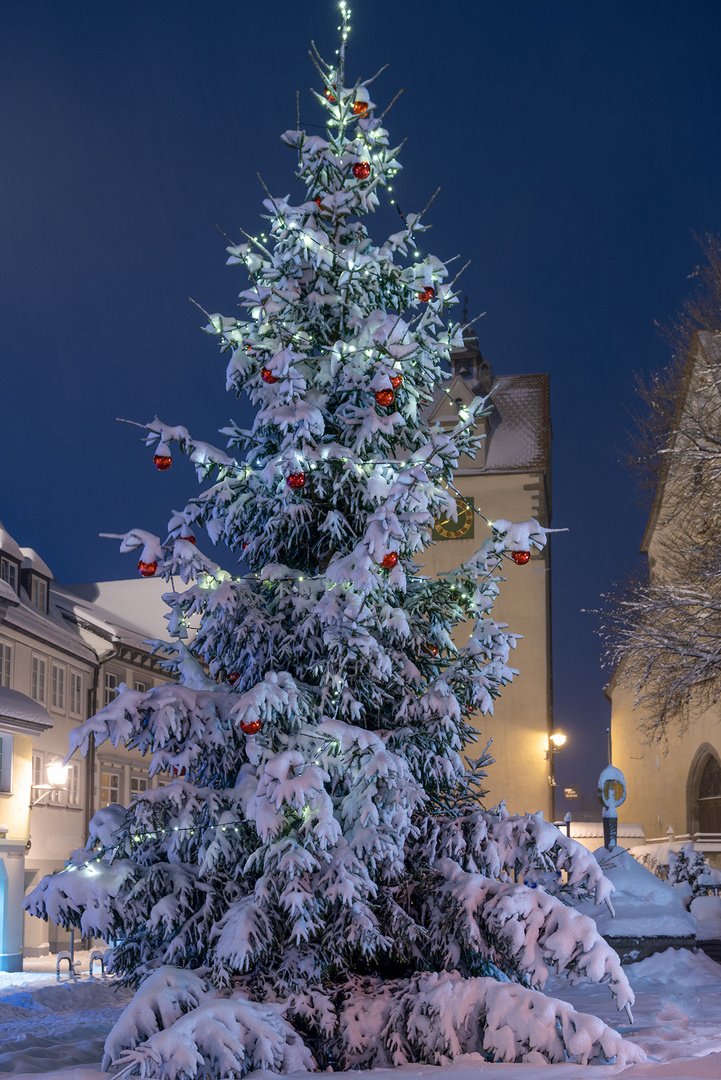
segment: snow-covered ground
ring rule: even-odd
[[[616,1013],[607,989],[596,985],[569,987],[564,978],[552,978],[546,991],[572,1003],[574,1008],[597,1015],[645,1049],[650,1063],[631,1067],[558,1065],[550,1066],[487,1064],[477,1055],[469,1055],[443,1068],[450,1080],[476,1080],[484,1075],[492,1080],[601,1080],[607,1077],[650,1078],[654,1080],[721,1080],[721,966],[703,955],[681,950],[669,950],[627,968],[636,996],[633,1027],[626,1026],[624,1015]],[[33,970],[19,974],[0,973],[0,1075],[58,1080],[104,1080],[99,1065],[105,1038],[132,992],[114,988],[111,980],[87,975],[89,953],[80,953],[81,975],[77,978],[55,975],[55,959],[50,957],[32,961]],[[409,1066],[394,1070],[374,1070],[373,1080],[416,1080],[435,1080],[441,1069],[428,1066]],[[257,1073],[254,1080],[270,1080],[272,1074]]]

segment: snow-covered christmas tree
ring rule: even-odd
[[[164,1077],[237,1077],[252,1069],[346,1068],[420,1061],[438,1063],[470,1051],[498,1061],[633,1061],[644,1055],[606,1026],[541,993],[550,969],[607,982],[621,1009],[633,998],[618,959],[588,920],[564,901],[584,894],[607,900],[612,888],[591,855],[537,815],[518,816],[481,807],[484,755],[467,771],[460,752],[475,737],[467,716],[491,710],[493,699],[514,674],[508,657],[515,638],[491,616],[504,558],[546,543],[538,523],[496,522],[471,561],[436,581],[423,575],[422,556],[435,520],[457,513],[453,473],[461,454],[474,454],[486,401],[476,398],[453,429],[427,425],[423,416],[463,327],[444,321],[457,303],[444,263],[424,250],[422,215],[408,214],[399,230],[378,246],[365,224],[400,166],[365,82],[346,83],[347,9],[343,6],[338,61],[330,66],[315,56],[326,137],[290,130],[282,138],[297,157],[297,199],[267,197],[267,234],[230,247],[230,261],[247,274],[239,318],[209,317],[227,360],[227,389],[248,394],[257,411],[251,431],[229,426],[227,452],[196,440],[184,429],[153,420],[146,429],[158,468],[168,468],[174,449],[190,457],[208,487],[172,517],[165,542],[137,528],[123,537],[124,550],[140,549],[140,572],[167,577],[171,643],[163,647],[179,680],[144,692],[127,689],[74,733],[72,750],[109,739],[148,754],[150,775],[171,771],[174,781],[95,815],[88,844],[62,873],[43,880],[27,901],[31,912],[111,942],[114,971],[137,987],[137,995],[107,1039],[105,1060],[138,1075]],[[236,552],[248,571],[223,571],[204,550],[204,537]]]

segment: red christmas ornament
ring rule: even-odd
[[[362,161],[354,164],[352,170],[353,174],[356,179],[363,180],[367,179],[370,175],[371,169],[370,164],[366,161]]]
[[[261,372],[261,376],[264,382],[268,384],[273,384],[279,382],[278,378],[274,375],[267,368],[263,368]]]
[[[300,490],[305,484],[306,477],[304,471],[293,473],[287,477],[287,485],[293,490]]]
[[[438,647],[435,645],[423,645],[423,651],[427,654],[436,657],[438,654]]]
[[[234,671],[228,674],[226,681],[232,686],[238,681],[240,677],[239,673]]]
[[[393,390],[389,389],[385,389],[375,392],[375,400],[377,405],[386,407],[392,405],[395,399],[395,394]]]
[[[431,286],[426,286],[423,291],[418,294],[419,300],[423,303],[428,303],[435,295],[435,289]]]
[[[157,561],[147,562],[140,560],[138,563],[138,569],[141,576],[145,578],[149,578],[154,576],[157,570]]]
[[[511,559],[518,565],[524,565],[528,563],[531,556],[529,551],[524,551],[521,550],[517,551],[510,552]]]
[[[183,540],[195,546],[196,546],[196,538],[191,534],[183,536],[182,535],[178,538]]]
[[[381,562],[382,569],[391,569],[395,567],[399,561],[398,552],[390,552],[384,556]]]
[[[393,389],[396,390],[400,387],[403,381],[403,374],[398,374],[390,378],[390,382]]]
[[[327,100],[332,104],[336,103],[336,98],[333,94],[330,88],[326,87],[323,93]]]
[[[314,200],[315,204],[319,207],[321,206],[321,199],[320,197],[316,197]]]
[[[153,463],[156,469],[160,471],[166,471],[172,466],[172,458],[170,455],[158,454],[154,454]]]
[[[259,719],[248,723],[241,721],[240,726],[243,733],[247,735],[252,735],[258,733],[261,729],[261,723]]]
[[[360,100],[356,100],[353,105],[353,114],[357,116],[366,113],[368,110],[368,103]]]

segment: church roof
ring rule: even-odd
[[[486,439],[485,472],[507,472],[544,471],[549,468],[551,433],[549,377],[546,373],[493,377],[489,401],[491,408]],[[433,402],[427,413],[427,419],[449,422],[457,416],[457,404],[469,403],[475,393],[483,393],[480,389],[469,385],[466,380],[457,375],[435,391]]]
[[[545,470],[549,467],[551,434],[549,380],[548,374],[527,374],[495,377],[492,382],[491,399],[492,407],[485,468],[490,471],[528,471]]]

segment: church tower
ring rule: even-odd
[[[489,534],[487,522],[498,518],[519,521],[535,518],[544,528],[550,526],[551,502],[549,377],[545,374],[494,376],[489,362],[482,355],[475,331],[467,326],[463,334],[464,348],[451,353],[451,376],[436,393],[427,418],[450,426],[457,421],[458,411],[478,395],[489,396],[490,413],[481,423],[484,444],[475,459],[463,456],[453,479],[457,492],[457,520],[438,521],[434,530],[435,545],[423,553],[425,572],[435,575],[451,569],[471,557]],[[504,797],[511,812],[542,810],[551,820],[554,812],[552,756],[548,753],[552,722],[550,552],[547,546],[543,552],[534,552],[527,566],[517,566],[509,559],[504,562],[505,583],[493,615],[523,636],[510,663],[521,672],[496,701],[493,716],[472,715],[471,722],[479,731],[479,743],[465,748],[470,757],[477,756],[489,737],[493,739],[491,752],[496,761],[489,771],[487,806],[493,805]]]

